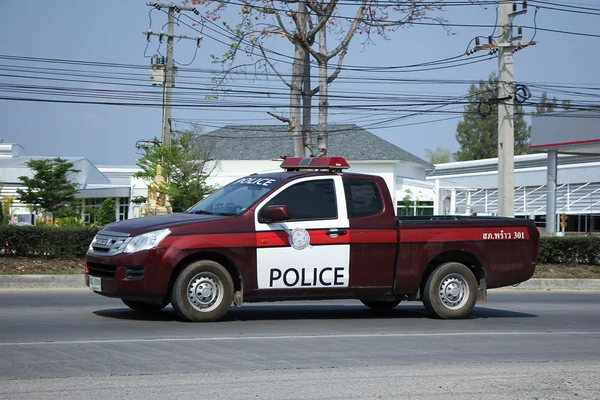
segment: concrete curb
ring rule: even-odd
[[[17,290],[21,289],[38,290],[75,289],[86,289],[84,277],[81,273],[72,275],[0,275],[0,290]],[[572,291],[600,291],[600,279],[531,279],[515,287],[511,286],[493,290],[506,291],[524,290],[537,291],[549,291],[553,290]]]
[[[74,274],[72,275],[0,275],[0,289],[34,289],[38,290],[51,289],[86,289],[84,274]]]
[[[493,290],[519,290],[542,291],[558,290],[567,291],[600,291],[600,279],[545,279],[535,278],[522,283],[515,287],[511,286]]]

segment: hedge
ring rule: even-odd
[[[4,225],[0,227],[0,257],[4,256],[13,255],[21,257],[60,257],[65,258],[84,257],[93,238],[99,229],[97,228],[77,228],[57,227]]]
[[[5,251],[7,242],[10,253],[23,257],[84,257],[90,244],[98,228],[35,227],[27,226],[0,225],[0,258]],[[538,263],[543,264],[577,264],[600,265],[600,236],[578,236],[576,237],[542,237],[540,247]]]
[[[596,236],[577,236],[573,237],[541,237],[540,250],[538,260],[538,264],[575,264],[600,265],[600,237]]]

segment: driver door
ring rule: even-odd
[[[342,180],[340,176],[319,176],[303,178],[290,182],[265,199],[257,208],[255,219],[255,226],[257,234],[257,281],[259,290],[279,291],[290,294],[309,291],[339,291],[349,287],[350,250],[348,230],[349,226]],[[290,217],[288,221],[276,223],[265,222],[262,216],[266,207],[272,205],[286,205],[289,209]],[[289,243],[291,233],[297,240]]]

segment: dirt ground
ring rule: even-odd
[[[85,269],[85,259],[57,259],[35,258],[7,257],[0,256],[0,274],[8,275],[23,274],[71,274],[84,273]]]
[[[83,273],[85,269],[85,261],[82,259],[55,259],[33,258],[5,257],[0,256],[0,275],[31,274],[74,274]],[[583,279],[600,279],[600,265],[593,266],[585,265],[538,265],[536,269],[535,278],[560,278]]]

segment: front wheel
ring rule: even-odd
[[[122,302],[128,307],[142,314],[147,315],[151,315],[155,314],[165,308],[169,303],[162,303],[156,304],[152,303],[148,303],[137,301],[122,299]]]
[[[370,308],[378,310],[387,310],[395,308],[401,301],[402,300],[384,301],[359,300],[364,304],[364,305]]]
[[[226,313],[233,300],[234,288],[231,276],[223,266],[216,262],[208,260],[202,260],[193,262],[184,268],[174,283],[171,302],[176,313],[186,321],[203,322],[216,321],[223,317]]]
[[[439,318],[448,319],[453,319],[464,318],[468,316],[474,307],[477,299],[477,281],[472,271],[463,264],[455,262],[449,262],[440,266],[431,274],[427,280],[423,294],[423,302],[426,308],[434,315]]]

